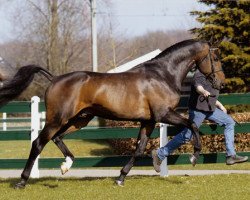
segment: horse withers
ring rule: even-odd
[[[123,185],[126,176],[136,161],[142,156],[149,138],[157,122],[179,125],[190,128],[194,136],[194,152],[191,162],[195,164],[201,150],[201,145],[197,126],[191,121],[183,117],[174,110],[178,104],[180,99],[181,84],[189,71],[195,66],[209,79],[215,88],[221,88],[224,83],[225,77],[221,67],[221,63],[215,50],[206,42],[194,40],[185,40],[168,48],[151,60],[137,66],[125,72],[112,74],[104,73],[97,73],[84,71],[74,72],[54,77],[46,70],[38,66],[31,65],[20,68],[16,75],[0,89],[0,106],[19,95],[31,82],[35,73],[40,72],[44,74],[51,82],[45,93],[46,116],[46,122],[44,127],[37,138],[32,144],[30,154],[25,167],[21,175],[21,181],[16,184],[16,188],[21,188],[25,187],[35,160],[41,152],[46,144],[51,140],[55,143],[62,152],[66,159],[66,163],[71,163],[65,166],[63,170],[65,173],[70,167],[74,159],[73,155],[62,141],[64,136],[81,128],[87,125],[90,120],[95,116],[116,120],[140,121],[141,125],[136,149],[129,162],[121,169],[121,173],[116,182],[119,185]],[[16,86],[22,84],[22,88]]]

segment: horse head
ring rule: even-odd
[[[218,48],[210,47],[206,42],[206,45],[202,52],[200,56],[201,57],[196,60],[196,65],[198,69],[202,72],[211,83],[214,89],[219,89],[219,90],[223,88],[225,84],[225,75],[223,71],[221,62],[219,56],[219,50]]]

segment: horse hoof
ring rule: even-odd
[[[67,167],[65,162],[63,162],[61,166],[61,172],[63,176],[66,172],[70,171],[69,170],[68,167]]]
[[[26,184],[24,181],[20,181],[19,183],[15,184],[14,189],[24,189]]]
[[[197,159],[194,155],[190,155],[189,159],[191,163],[193,166],[194,167],[197,163]]]
[[[124,181],[117,180],[116,179],[115,184],[119,186],[124,187]]]

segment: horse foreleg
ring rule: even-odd
[[[160,119],[160,122],[164,123],[168,123],[174,125],[181,125],[191,129],[192,132],[194,137],[194,153],[190,158],[190,162],[191,162],[193,166],[195,166],[200,154],[202,147],[198,128],[195,123],[186,118],[185,118],[175,111],[171,109],[169,109],[167,113]]]
[[[122,186],[124,185],[124,181],[126,176],[134,165],[135,161],[142,157],[146,147],[147,143],[152,132],[155,126],[155,122],[150,122],[148,123],[142,123],[141,126],[137,141],[137,144],[135,152],[132,156],[128,163],[122,168],[119,178],[116,180],[116,184],[120,186]]]

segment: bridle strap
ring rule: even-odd
[[[206,78],[208,78],[212,75],[221,71],[223,71],[223,69],[219,69],[219,70],[214,71],[206,75]]]
[[[223,71],[223,70],[222,68],[218,70],[215,71],[214,63],[211,57],[211,51],[215,49],[217,48],[215,48],[211,49],[210,47],[209,52],[206,56],[205,56],[197,63],[198,67],[196,68],[199,68],[199,66],[208,56],[211,64],[211,70],[212,72],[210,73],[205,75],[207,79],[211,77],[211,75],[212,75],[218,72]]]
[[[197,70],[198,68],[199,70],[199,65],[207,58],[208,54],[207,55],[203,57],[200,61],[196,62],[194,61],[196,60],[192,60],[189,64],[188,67],[193,65],[194,64],[196,65],[190,69],[192,70],[189,71],[193,72]]]
[[[197,63],[198,68],[200,64],[206,59],[209,54],[209,52],[207,55],[202,58],[198,63],[197,61]]]

